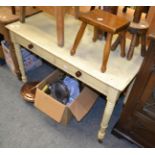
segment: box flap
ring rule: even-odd
[[[36,86],[37,88],[42,89],[45,85],[49,83],[54,83],[52,82],[56,81],[64,75],[64,73],[58,70],[53,71],[50,75],[49,75],[42,81]]]
[[[82,91],[81,90],[81,94],[78,97],[72,104],[68,106],[72,113],[75,117],[77,121],[80,121],[89,111],[94,104],[98,96],[97,93],[96,93],[92,90],[87,87],[84,87]]]
[[[37,90],[35,100],[35,107],[36,107],[41,111],[45,113],[56,121],[60,123],[62,119],[63,115],[64,112],[66,107],[64,107],[66,106],[60,103],[56,100],[50,96],[46,94],[41,90],[37,88]]]

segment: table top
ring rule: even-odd
[[[81,14],[79,18],[83,21],[90,24],[95,26],[99,28],[109,32],[116,33],[122,30],[123,30],[128,27],[129,23],[129,22],[126,18],[117,16],[113,14],[103,10],[97,9],[94,10],[86,13]]]
[[[65,17],[65,44],[63,48],[57,46],[56,25],[55,18],[45,13],[40,13],[30,17],[26,19],[26,23],[23,24],[19,22],[17,22],[7,25],[6,27],[15,34],[20,36],[26,39],[50,53],[56,57],[58,57],[62,60],[76,67],[80,70],[95,78],[97,80],[102,82],[107,85],[120,91],[123,91],[135,76],[139,70],[143,59],[140,55],[140,47],[135,48],[135,52],[133,57],[131,61],[126,60],[128,59],[120,57],[120,48],[117,48],[116,51],[110,53],[109,60],[107,67],[107,71],[104,73],[101,72],[100,69],[102,61],[103,48],[105,43],[105,40],[95,42],[92,42],[93,30],[92,26],[87,27],[83,37],[79,46],[77,49],[77,53],[73,56],[70,55],[70,50],[73,44],[75,38],[80,26],[80,21],[71,16],[67,15]],[[129,40],[127,40],[127,45],[126,49],[130,48],[129,47]]]

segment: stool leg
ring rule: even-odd
[[[56,26],[57,36],[57,40],[58,46],[63,47],[64,45],[64,7],[60,6],[61,7],[56,7]]]
[[[138,34],[133,34],[130,45],[129,50],[127,55],[127,59],[130,60],[131,60],[133,55],[134,49],[136,45],[136,41],[138,36],[136,35]]]
[[[141,56],[145,56],[146,52],[146,35],[144,34],[142,35],[141,36]]]
[[[17,14],[16,13],[16,11],[15,6],[11,6],[11,10],[13,15]]]
[[[113,51],[117,49],[115,48],[117,48],[119,44],[121,39],[121,35],[119,34],[117,38],[113,44],[112,43],[111,50]]]
[[[79,29],[78,33],[74,42],[74,44],[71,50],[71,55],[74,55],[76,52],[77,47],[79,44],[85,30],[87,23],[83,22],[81,25],[80,29]]]
[[[98,35],[98,30],[95,26],[94,28],[93,41],[94,42],[96,42]]]
[[[21,23],[25,23],[25,10],[26,12],[25,7],[27,6],[21,6],[20,9],[20,21]]]
[[[124,57],[125,57],[126,54],[125,51],[126,40],[125,35],[126,32],[125,31],[120,33],[121,37],[120,43],[121,49],[121,56]]]
[[[111,48],[112,36],[114,35],[110,33],[107,33],[107,37],[105,47],[103,53],[103,63],[102,61],[101,71],[104,72],[106,71],[106,68],[109,56]]]

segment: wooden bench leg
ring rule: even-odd
[[[77,47],[79,44],[84,32],[87,25],[87,23],[83,22],[81,25],[80,29],[79,29],[78,33],[74,42],[74,44],[71,50],[71,55],[74,55],[76,52]]]
[[[136,35],[138,34],[133,34],[130,45],[129,50],[127,55],[127,59],[130,60],[131,60],[134,52],[134,49],[136,45],[136,41],[138,36]]]
[[[125,51],[126,40],[125,36],[126,32],[125,31],[120,33],[121,37],[120,43],[121,49],[121,56],[124,57],[125,57],[126,54]]]
[[[144,34],[142,35],[141,36],[141,56],[145,56],[146,52],[146,35]]]
[[[107,37],[104,50],[103,53],[103,60],[101,68],[101,71],[104,72],[106,71],[106,68],[109,56],[111,48],[112,36],[114,35],[110,33],[107,33]]]

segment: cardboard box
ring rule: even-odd
[[[15,66],[12,59],[10,51],[9,46],[5,40],[4,40],[2,41],[1,42],[1,43],[4,55],[6,63],[12,72],[12,73],[16,75]]]
[[[23,56],[23,61],[26,73],[27,72],[30,70],[32,70],[42,65],[42,60],[37,57],[26,49],[25,48],[21,48],[22,58]],[[3,51],[5,58],[5,60],[8,66],[12,72],[13,73],[16,75],[15,68],[15,66],[12,59],[8,43],[4,40],[2,41],[1,42],[1,43]]]
[[[87,87],[84,87],[81,92],[79,96],[76,98],[74,102],[68,105],[65,105],[56,100],[49,95],[42,91],[43,87],[47,84],[56,81],[64,75],[64,73],[58,70],[56,70],[44,80],[40,83],[38,84],[36,92],[35,101],[35,107],[46,114],[58,123],[67,124],[73,114],[77,121],[80,121],[89,111],[94,104],[98,96],[94,91]]]

